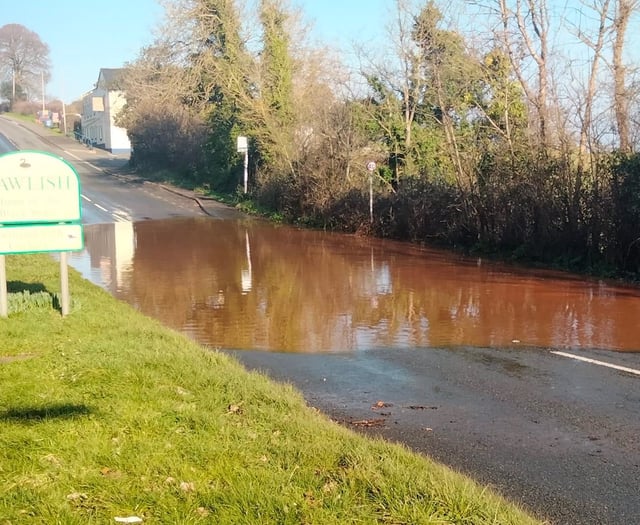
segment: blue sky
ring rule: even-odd
[[[112,0],[92,3],[85,0],[19,0],[2,2],[0,13],[0,26],[9,23],[18,23],[37,33],[43,42],[49,46],[52,66],[52,77],[46,89],[46,99],[59,98],[68,103],[79,98],[92,88],[97,79],[100,68],[116,68],[136,58],[140,49],[154,40],[154,30],[162,20],[164,12],[159,2],[155,0]],[[367,41],[375,31],[384,31],[386,17],[396,0],[290,0],[292,5],[300,7],[306,20],[314,25],[313,39],[349,51],[353,41]]]

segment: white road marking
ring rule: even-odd
[[[67,150],[63,150],[63,152],[77,160],[87,165],[96,170],[101,172],[105,172],[105,170],[93,164],[92,162],[84,160],[81,158],[75,155]]]
[[[118,222],[131,222],[131,218],[126,212],[122,212],[118,211],[111,212],[106,208],[97,203],[95,203],[88,197],[81,193],[81,197],[85,200],[91,203],[96,207],[101,210],[108,213]]]
[[[573,354],[557,351],[551,351],[551,353],[557,355],[581,361],[588,363],[606,367],[626,372],[637,375],[640,375],[640,370],[626,367],[593,359],[580,356]]]
[[[119,222],[131,222],[131,219],[126,217],[126,216],[121,215],[117,214],[119,213],[113,212],[110,214]]]
[[[81,158],[66,150],[63,150],[63,152],[70,156],[79,161],[83,161],[82,160]]]

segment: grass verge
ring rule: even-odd
[[[145,523],[166,524],[214,523],[219,524],[532,524],[538,522],[484,487],[398,445],[362,437],[334,423],[307,406],[299,393],[289,386],[272,382],[263,375],[248,372],[227,355],[207,350],[119,302],[70,269],[70,285],[74,306],[70,315],[63,319],[48,301],[0,320],[0,524],[88,524],[114,523],[115,517],[141,517]],[[53,294],[58,290],[58,265],[47,255],[7,256],[7,276],[12,294],[31,289]]]

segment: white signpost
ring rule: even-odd
[[[8,296],[5,259],[6,254],[46,252],[61,252],[60,262],[61,280],[61,303],[62,315],[67,315],[69,311],[67,252],[82,250],[84,246],[81,214],[79,177],[73,166],[61,158],[45,152],[22,150],[0,155],[0,317],[8,317]]]
[[[373,191],[372,176],[377,167],[376,163],[373,161],[369,161],[366,166],[366,168],[369,174],[369,203],[370,219],[370,223],[373,223]]]
[[[248,141],[247,137],[243,136],[237,136],[237,152],[244,153],[244,193],[246,194],[248,190]]]

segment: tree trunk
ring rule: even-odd
[[[614,24],[615,29],[613,53],[614,95],[614,109],[619,139],[619,147],[621,151],[627,153],[631,152],[628,98],[626,88],[626,68],[623,61],[624,42],[630,17],[637,5],[637,0],[618,0],[618,7]]]

